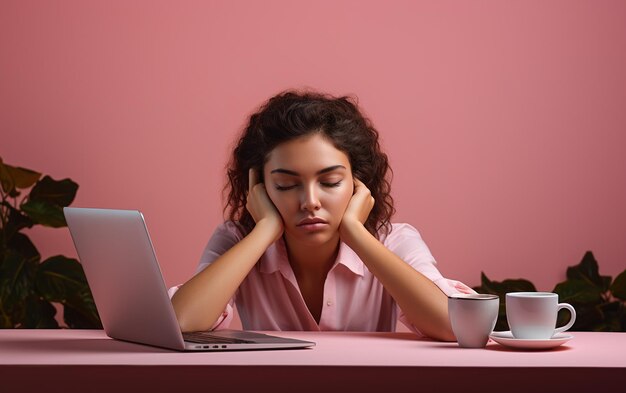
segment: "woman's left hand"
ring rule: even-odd
[[[356,178],[354,178],[354,182],[355,188],[354,193],[345,211],[339,228],[340,238],[348,244],[356,229],[360,228],[364,228],[364,225],[375,203],[370,191],[365,185],[365,184]]]

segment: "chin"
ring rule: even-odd
[[[305,233],[297,228],[294,228],[294,231],[290,234],[292,238],[304,244],[311,245],[319,245],[324,244],[332,240],[337,231],[331,229]]]

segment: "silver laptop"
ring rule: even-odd
[[[143,217],[140,211],[79,208],[65,207],[64,213],[106,334],[111,338],[183,351],[213,351],[304,348],[314,346],[313,342],[273,336],[248,331],[226,330],[186,333],[181,333]]]

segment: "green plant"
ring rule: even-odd
[[[553,291],[559,295],[559,302],[564,302],[572,304],[576,310],[577,316],[576,321],[571,330],[582,331],[626,331],[626,270],[618,275],[614,280],[609,276],[600,276],[598,264],[591,251],[587,251],[579,265],[567,267],[566,280],[556,285]],[[535,287],[530,281],[523,279],[508,279],[501,282],[489,280],[485,274],[481,272],[481,285],[472,289],[480,293],[498,294],[500,298],[500,309],[495,331],[509,330],[506,318],[505,296],[506,292],[525,291],[536,291]],[[562,327],[568,319],[570,314],[566,311],[561,311],[558,317],[557,325]]]
[[[52,303],[59,303],[63,305],[64,322],[71,328],[102,328],[101,323],[81,265],[77,260],[60,255],[54,256],[42,261],[40,253],[28,237],[23,231],[36,225],[58,228],[67,226],[62,209],[74,200],[78,187],[76,183],[69,179],[57,181],[48,176],[41,177],[40,173],[27,169],[4,164],[0,158],[0,324],[0,328],[58,328],[59,324],[55,318],[56,310]]]

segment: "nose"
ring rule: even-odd
[[[309,185],[311,186],[306,187],[303,192],[301,198],[301,210],[314,211],[321,209],[321,204],[319,199],[314,185]]]

